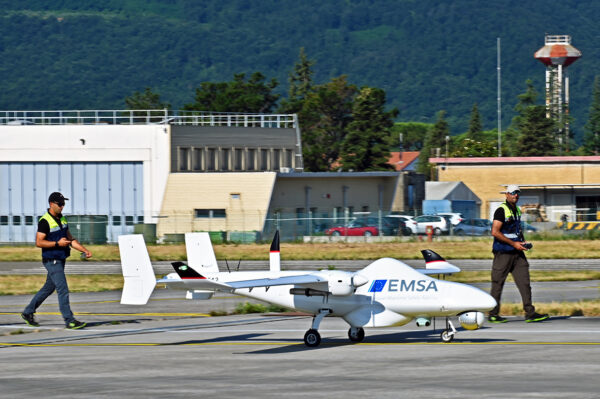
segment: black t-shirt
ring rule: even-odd
[[[504,208],[502,207],[498,207],[495,212],[493,218],[493,220],[497,220],[503,223],[504,223],[506,219],[505,214]],[[516,208],[512,208],[511,206],[507,204],[509,208],[511,208],[512,209],[514,214],[516,215]]]
[[[47,220],[43,219],[41,219],[38,223],[38,227],[37,231],[41,233],[43,233],[47,236],[50,232],[50,228]],[[61,223],[60,219],[62,215],[59,215],[58,218],[53,216],[51,213],[50,215],[58,224],[58,225],[62,227],[62,223]]]
[[[494,213],[493,218],[493,220],[497,220],[504,224],[505,221],[505,215],[504,208],[502,207],[498,207]]]

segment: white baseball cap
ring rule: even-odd
[[[511,193],[515,191],[521,191],[519,186],[517,185],[511,184],[510,186],[509,184],[505,190],[500,192],[501,193]]]

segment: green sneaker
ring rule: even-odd
[[[72,322],[67,323],[66,328],[66,329],[75,330],[84,328],[86,325],[86,323],[75,320]]]
[[[504,323],[508,321],[507,319],[498,315],[494,316],[490,316],[488,317],[488,321],[491,323]]]
[[[544,314],[534,313],[534,314],[528,317],[526,317],[525,321],[528,322],[539,322],[550,318],[548,314]]]
[[[26,323],[28,325],[33,327],[37,327],[41,326],[36,322],[33,314],[20,313],[22,318]]]

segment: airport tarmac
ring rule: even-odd
[[[325,318],[319,330],[324,340],[319,348],[305,348],[302,339],[311,322],[311,317],[295,314],[208,316],[211,310],[228,311],[247,298],[221,294],[209,301],[182,300],[182,291],[157,290],[146,307],[119,305],[119,292],[71,293],[72,306],[78,318],[90,323],[86,329],[75,331],[64,330],[54,295],[50,296],[36,316],[42,327],[28,328],[18,316],[31,296],[0,296],[0,351],[2,362],[0,381],[3,396],[14,398],[45,397],[207,397],[334,397],[370,396],[377,398],[456,398],[460,397],[521,398],[598,397],[597,380],[600,370],[600,318],[574,317],[557,317],[541,323],[525,323],[522,317],[511,317],[506,324],[486,324],[478,331],[459,331],[453,343],[445,344],[438,338],[444,319],[437,319],[436,329],[415,327],[414,323],[399,327],[366,330],[366,338],[361,344],[351,344],[347,337],[348,326],[340,318]]]

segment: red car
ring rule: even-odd
[[[325,230],[325,235],[340,236],[378,236],[379,232],[378,227],[374,226],[367,225],[365,221],[355,220],[350,222],[348,226],[333,227]]]

